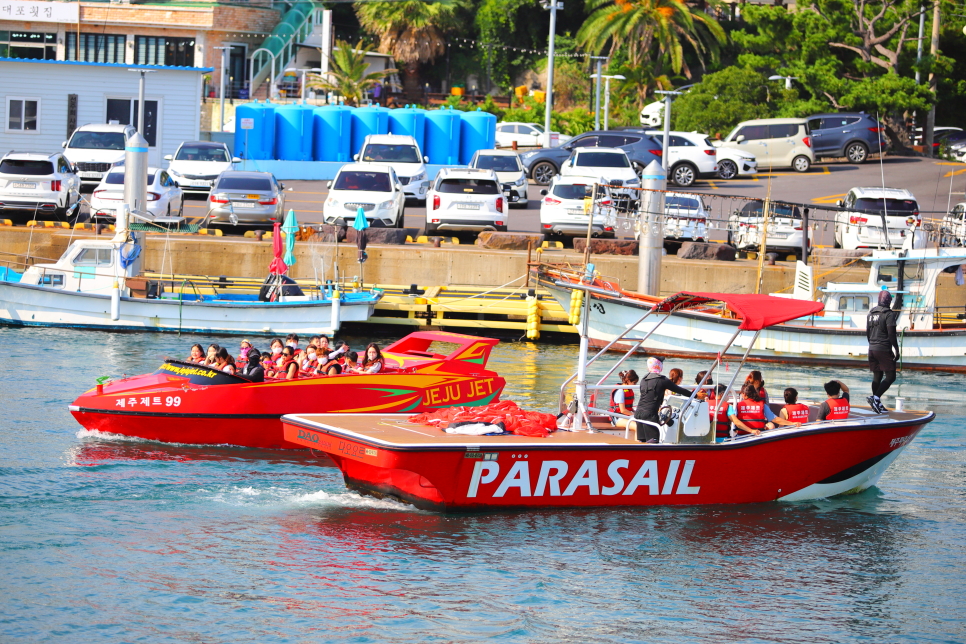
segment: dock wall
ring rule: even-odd
[[[301,242],[296,245],[297,262],[289,273],[296,278],[332,278],[332,259],[338,252],[340,273],[350,278],[356,276],[368,283],[429,286],[450,285],[495,287],[513,282],[511,286],[522,285],[526,270],[527,252],[521,251],[487,250],[471,245],[445,245],[439,249],[423,244],[367,247],[368,261],[361,265],[356,261],[357,251],[353,244],[319,244]],[[251,239],[197,236],[166,236],[147,235],[144,270],[197,275],[252,277],[264,277],[273,256],[272,242]],[[662,295],[687,290],[754,293],[757,270],[756,261],[741,260],[730,262],[685,260],[670,255],[662,260]],[[23,270],[14,264],[29,251],[30,255],[55,261],[69,245],[71,231],[34,229],[0,228],[0,264]],[[637,257],[594,255],[592,259],[601,275],[618,280],[629,291],[637,287]],[[789,262],[772,267],[765,266],[762,293],[791,289],[795,267]],[[865,279],[866,265],[860,262],[853,266],[842,268],[815,267],[817,286],[831,281],[860,281]],[[938,299],[942,306],[966,306],[966,287],[956,287],[952,273],[941,276]],[[544,261],[582,263],[582,255],[566,250],[548,250],[541,253]],[[91,236],[90,232],[78,233],[72,237]]]

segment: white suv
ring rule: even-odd
[[[430,184],[425,163],[429,161],[422,153],[414,137],[401,135],[369,135],[365,139],[359,153],[354,156],[355,160],[361,163],[372,163],[392,166],[402,186],[407,198],[423,201],[427,198],[427,193]]]
[[[177,185],[184,191],[209,193],[213,183],[222,172],[236,169],[234,164],[241,163],[241,158],[232,157],[226,144],[217,142],[189,141],[180,144],[174,155],[165,155],[164,160],[169,161],[168,172]]]
[[[35,213],[52,214],[62,217],[80,200],[79,192],[81,183],[68,160],[60,152],[52,155],[37,153],[11,151],[0,159],[0,210],[29,210]]]
[[[389,165],[352,163],[343,165],[332,182],[326,199],[323,206],[323,216],[326,223],[335,223],[340,219],[354,221],[360,207],[370,223],[388,227],[403,228],[404,224],[405,210],[405,196],[393,169]]]
[[[611,188],[611,193],[617,201],[618,209],[627,209],[630,203],[638,200],[641,181],[624,150],[619,148],[593,147],[576,147],[570,157],[561,167],[560,175],[584,177],[596,182],[602,177]]]
[[[569,176],[565,177],[557,175],[552,179],[547,189],[541,190],[542,198],[540,212],[541,229],[546,235],[561,236],[586,236],[588,225],[588,213],[593,195],[594,183],[606,183],[601,179],[591,180],[584,177]],[[597,197],[598,208],[591,224],[591,233],[593,237],[614,237],[615,214],[612,200],[607,188],[600,186]]]
[[[914,195],[910,191],[902,189],[866,187],[857,187],[851,189],[838,205],[845,210],[835,214],[835,232],[834,239],[836,247],[848,249],[866,248],[879,249],[887,248],[889,244],[896,248],[901,248],[912,219],[920,221],[919,206]],[[913,248],[925,248],[925,235],[921,233],[915,237]],[[883,214],[886,221],[888,240],[883,232]]]
[[[438,230],[462,231],[507,230],[507,206],[498,177],[494,171],[481,169],[443,168],[438,173],[427,195],[426,222],[426,234],[433,234]]]
[[[666,194],[665,203],[664,235],[666,239],[676,241],[698,241],[707,239],[707,221],[710,215],[701,197],[695,194],[686,194],[670,192]]]
[[[717,172],[717,150],[705,133],[673,131],[669,133],[668,148],[665,153],[668,154],[668,179],[681,187],[690,187],[697,178],[712,178]],[[663,131],[647,129],[646,133],[654,137],[663,144]]]
[[[800,260],[803,238],[806,232],[803,228],[802,214],[798,206],[772,202],[769,209],[769,219],[765,238],[766,253],[770,251],[782,251],[788,254],[795,254]],[[733,213],[729,219],[727,241],[739,250],[758,251],[761,246],[761,234],[764,227],[763,212],[763,201],[749,201],[740,210]]]
[[[509,186],[508,197],[517,197],[509,204],[516,207],[526,208],[528,204],[528,183],[526,173],[516,152],[511,150],[503,150],[490,149],[476,151],[468,167],[494,170],[503,186]]]
[[[132,125],[110,124],[87,124],[74,131],[70,139],[62,144],[64,155],[76,169],[83,184],[96,185],[113,166],[124,161],[126,140],[137,131]]]

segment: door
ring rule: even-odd
[[[828,136],[824,129],[824,123],[825,119],[819,118],[809,119],[809,128],[813,142],[813,147],[814,153],[818,156],[825,154],[831,149],[829,143],[832,137]]]
[[[862,120],[861,117],[851,116],[836,116],[823,119],[823,150],[831,154],[837,154],[842,152],[846,143],[854,138],[858,123]]]
[[[249,98],[248,89],[248,72],[249,68],[246,64],[247,46],[245,45],[232,44],[229,52],[228,71],[228,76],[225,80],[226,84],[229,88],[229,96],[233,98],[245,99]]]
[[[773,124],[768,126],[768,138],[767,143],[769,159],[773,167],[787,167],[791,165],[797,143],[796,139],[800,126],[796,124]]]

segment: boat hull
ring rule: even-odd
[[[747,359],[757,362],[782,362],[819,365],[868,366],[868,342],[864,330],[832,328],[828,326],[807,326],[788,323],[763,329]],[[698,312],[681,311],[669,316],[643,346],[648,354],[684,358],[712,358],[717,355],[718,347],[725,346],[741,322]],[[966,373],[966,330],[946,331],[905,331],[902,336],[902,368]],[[591,293],[589,328],[590,344],[595,347],[604,347],[637,323],[650,307],[648,303],[639,303]],[[560,305],[569,310],[571,290],[542,281]],[[636,326],[630,336],[639,338],[651,330],[665,316],[653,316]],[[743,354],[751,337],[738,336],[731,351]],[[628,350],[634,342],[622,341],[613,346],[613,350]]]
[[[647,445],[630,441],[613,443],[594,438],[601,434],[576,434],[548,439],[517,437],[466,437],[462,444],[425,442],[415,445],[383,440],[378,432],[345,430],[337,418],[284,416],[285,436],[288,441],[328,454],[344,474],[346,486],[366,493],[403,499],[420,508],[448,512],[481,511],[496,509],[726,504],[805,500],[859,492],[876,484],[881,474],[934,416],[930,413],[888,422],[840,424],[773,432],[724,444],[698,445]],[[372,426],[391,424],[401,429],[403,420],[371,416]],[[414,433],[432,433],[433,429],[411,426]]]
[[[281,333],[315,334],[331,325],[331,302],[327,300],[269,303],[199,302],[162,299],[120,298],[120,319],[112,320],[110,294],[66,292],[48,287],[2,282],[0,286],[0,324],[10,326],[63,327],[119,331],[186,332],[226,335],[275,335]],[[351,295],[340,304],[340,322],[364,322],[372,315],[378,297],[355,300]]]

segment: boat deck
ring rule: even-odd
[[[509,448],[520,447],[608,446],[643,445],[633,437],[625,439],[624,430],[607,426],[603,431],[589,432],[556,431],[546,438],[512,435],[476,436],[448,433],[430,426],[407,423],[410,414],[295,414],[283,416],[283,421],[288,425],[387,447],[400,449],[433,447],[440,448],[505,447]],[[873,421],[877,424],[892,421],[910,421],[928,416],[929,412],[906,411],[902,412],[889,411],[886,415],[875,414],[870,410],[853,408],[848,420],[806,424],[800,428],[781,428],[764,432],[762,438],[788,432],[798,432],[814,428],[826,428],[840,424],[856,425]],[[679,445],[661,444],[646,446],[650,448],[675,447]],[[738,439],[743,442],[758,438],[749,436]]]

